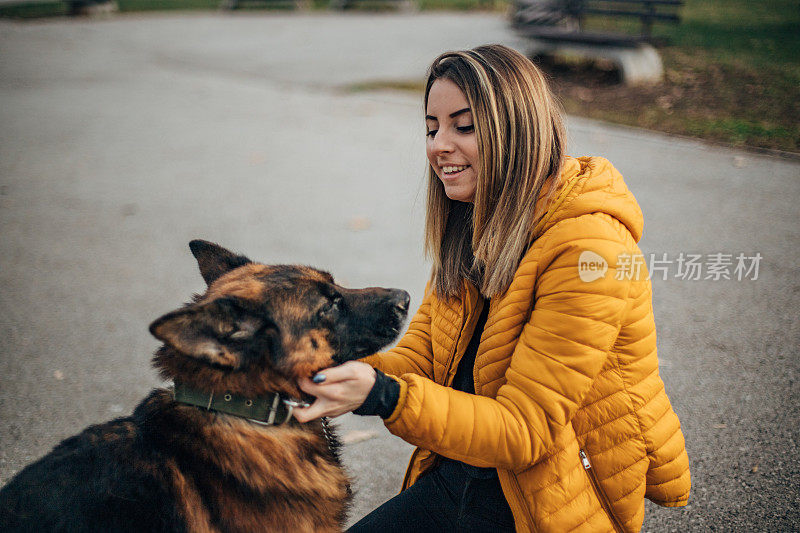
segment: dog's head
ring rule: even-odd
[[[230,391],[252,396],[274,391],[298,396],[297,377],[309,377],[319,370],[373,353],[396,338],[408,312],[409,296],[405,291],[385,288],[346,289],[336,284],[330,274],[310,267],[291,265],[267,265],[253,262],[210,242],[195,240],[189,244],[208,287],[204,294],[195,296],[193,302],[163,316],[150,325],[151,333],[166,344],[156,353],[154,364],[166,379],[178,379],[195,387],[215,392]]]

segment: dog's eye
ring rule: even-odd
[[[332,298],[324,307],[319,310],[318,315],[321,319],[338,311],[341,305],[342,297],[337,295]]]
[[[236,340],[241,340],[249,338],[253,335],[253,331],[247,330],[237,330],[229,335],[229,338]]]
[[[234,327],[236,328],[227,335],[228,338],[234,340],[244,340],[252,338],[261,325],[258,321],[247,319],[238,322]]]

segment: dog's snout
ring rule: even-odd
[[[400,311],[405,315],[408,311],[410,303],[410,295],[406,291],[397,289],[392,289],[392,298],[394,306]]]

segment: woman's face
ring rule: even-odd
[[[479,166],[478,144],[471,111],[465,96],[455,83],[447,79],[441,78],[434,81],[429,92],[426,113],[427,138],[426,151],[430,164],[443,184],[446,194],[450,199],[465,202],[473,202],[477,186],[477,174]]]

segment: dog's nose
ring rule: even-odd
[[[393,303],[398,310],[404,314],[408,312],[409,307],[410,303],[410,295],[406,291],[397,289],[392,289],[392,297]]]

